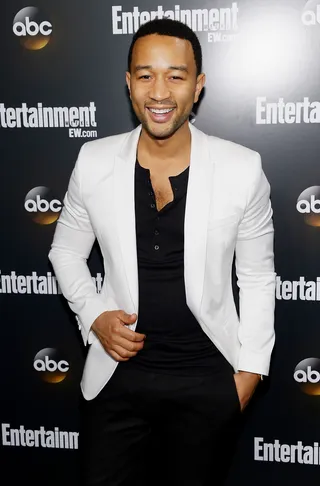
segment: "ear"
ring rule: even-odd
[[[197,76],[196,87],[194,97],[194,102],[195,104],[198,100],[201,92],[205,84],[206,78],[206,77],[204,73],[202,73]]]
[[[131,76],[130,72],[127,71],[126,74],[126,82],[129,92],[130,98],[131,100]]]

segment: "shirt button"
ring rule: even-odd
[[[154,248],[155,250],[159,250],[159,245],[155,245]]]
[[[151,208],[155,208],[155,204],[153,202],[150,206]]]
[[[157,230],[155,230],[154,233],[155,235],[159,235],[159,231]]]

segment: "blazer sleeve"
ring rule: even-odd
[[[239,289],[239,304],[240,322],[238,335],[241,345],[238,366],[238,370],[248,371],[268,376],[269,371],[271,355],[275,339],[274,323],[275,301],[274,241],[274,231],[272,217],[272,210],[270,198],[270,186],[262,169],[260,154],[254,153],[254,163],[250,165],[250,180],[246,207],[243,218],[240,224],[237,239],[235,257],[236,271]]]
[[[81,168],[84,158],[85,144],[81,149],[70,179],[67,191],[64,198],[64,205],[58,221],[48,257],[52,264],[55,274],[63,295],[66,299],[71,309],[75,314],[85,344],[91,344],[96,338],[95,334],[90,329],[95,319],[102,313],[107,310],[101,296],[97,291],[87,264],[87,260],[91,252],[95,236],[89,217],[84,204],[81,192]]]

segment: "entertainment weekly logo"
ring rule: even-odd
[[[297,301],[320,301],[320,277],[316,277],[316,280],[307,280],[304,276],[300,276],[297,280],[283,280],[280,276],[276,276],[276,299],[288,301],[288,300]]]
[[[55,276],[49,271],[44,275],[40,275],[36,270],[27,275],[20,274],[13,270],[8,273],[3,273],[0,269],[0,294],[10,294],[43,295],[57,295],[62,294],[62,292]],[[97,293],[101,292],[103,281],[102,273],[97,273],[96,276],[92,276],[92,280],[96,287]]]
[[[141,25],[156,18],[168,18],[180,21],[188,25],[194,31],[199,33],[203,32],[207,33],[207,39],[209,43],[224,42],[229,42],[235,40],[239,28],[238,21],[239,8],[237,2],[232,2],[229,7],[213,8],[202,8],[198,6],[194,8],[186,9],[182,9],[180,5],[175,5],[170,9],[166,9],[160,4],[152,10],[146,10],[140,11],[138,6],[133,7],[133,11],[124,11],[124,7],[120,5],[112,6],[112,30],[114,35],[123,35],[135,33]]]
[[[276,101],[267,101],[266,97],[262,96],[256,98],[256,125],[283,124],[313,124],[320,123],[320,101],[311,101],[308,97],[304,97],[302,101],[292,102],[294,101],[285,101],[283,97],[281,97]]]
[[[301,441],[299,441],[295,444],[290,444],[282,443],[277,439],[275,439],[271,442],[266,442],[263,437],[254,437],[254,461],[300,464],[305,465],[320,465],[320,453],[319,442],[315,442],[311,445],[306,445]]]
[[[61,431],[58,426],[51,429],[47,429],[43,426],[40,426],[39,429],[27,429],[24,425],[20,425],[19,428],[12,428],[10,423],[1,423],[1,437],[3,446],[20,447],[25,447],[48,448],[74,450],[78,449],[78,442],[79,432]]]
[[[96,107],[95,102],[91,101],[88,106],[57,106],[59,107],[43,106],[43,102],[39,102],[34,106],[28,106],[27,102],[22,102],[20,107],[7,107],[4,103],[0,103],[0,127],[7,129],[33,129],[68,128],[68,134],[70,138],[97,138],[98,135],[97,130],[91,130],[88,128],[97,128],[96,115]]]

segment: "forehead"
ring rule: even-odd
[[[187,40],[176,37],[154,34],[139,38],[134,45],[132,55],[132,63],[133,67],[137,64],[157,66],[162,64],[177,65],[185,64],[190,66],[195,64],[193,50],[191,43]]]

